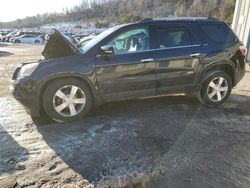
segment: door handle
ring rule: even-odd
[[[195,54],[190,54],[190,57],[201,57],[201,53],[193,53]]]
[[[149,58],[147,59],[142,59],[141,62],[151,62],[155,60],[153,58]]]

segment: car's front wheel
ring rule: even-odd
[[[80,118],[87,114],[90,110],[92,106],[92,95],[90,90],[88,86],[82,81],[75,79],[70,78],[68,79],[56,80],[50,84],[45,90],[43,97],[43,105],[46,112],[52,119],[58,122],[67,122],[75,120]]]
[[[21,41],[17,39],[13,42],[18,44],[21,43]]]
[[[232,88],[232,80],[229,75],[224,72],[220,71],[215,71],[217,72],[209,73],[208,75],[204,82],[202,84],[201,90],[199,91],[198,96],[199,99],[203,104],[211,106],[217,106],[224,103],[230,95]]]

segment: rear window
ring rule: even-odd
[[[187,46],[195,44],[199,43],[198,42],[189,31],[187,28],[183,27],[177,27],[175,28],[157,28],[156,35],[157,40],[156,47],[157,48],[161,48],[178,47]]]
[[[237,39],[229,27],[225,24],[200,24],[200,26],[202,30],[210,40],[216,43],[232,43],[237,41]]]

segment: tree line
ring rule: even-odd
[[[97,27],[102,27],[107,25],[110,23],[118,24],[122,23],[133,22],[143,18],[154,17],[183,16],[205,16],[214,17],[228,22],[232,22],[235,4],[235,0],[83,0],[81,4],[69,9],[69,8],[63,9],[61,13],[53,13],[39,14],[35,16],[4,23],[0,21],[0,28],[25,28],[38,27],[46,24],[50,24],[60,22],[75,21],[79,21],[83,23],[95,23]]]

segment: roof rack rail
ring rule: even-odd
[[[153,18],[146,18],[142,19],[136,22],[137,23],[145,22],[152,21],[153,21]]]
[[[218,19],[214,17],[208,16],[207,19],[215,20],[219,20]]]

